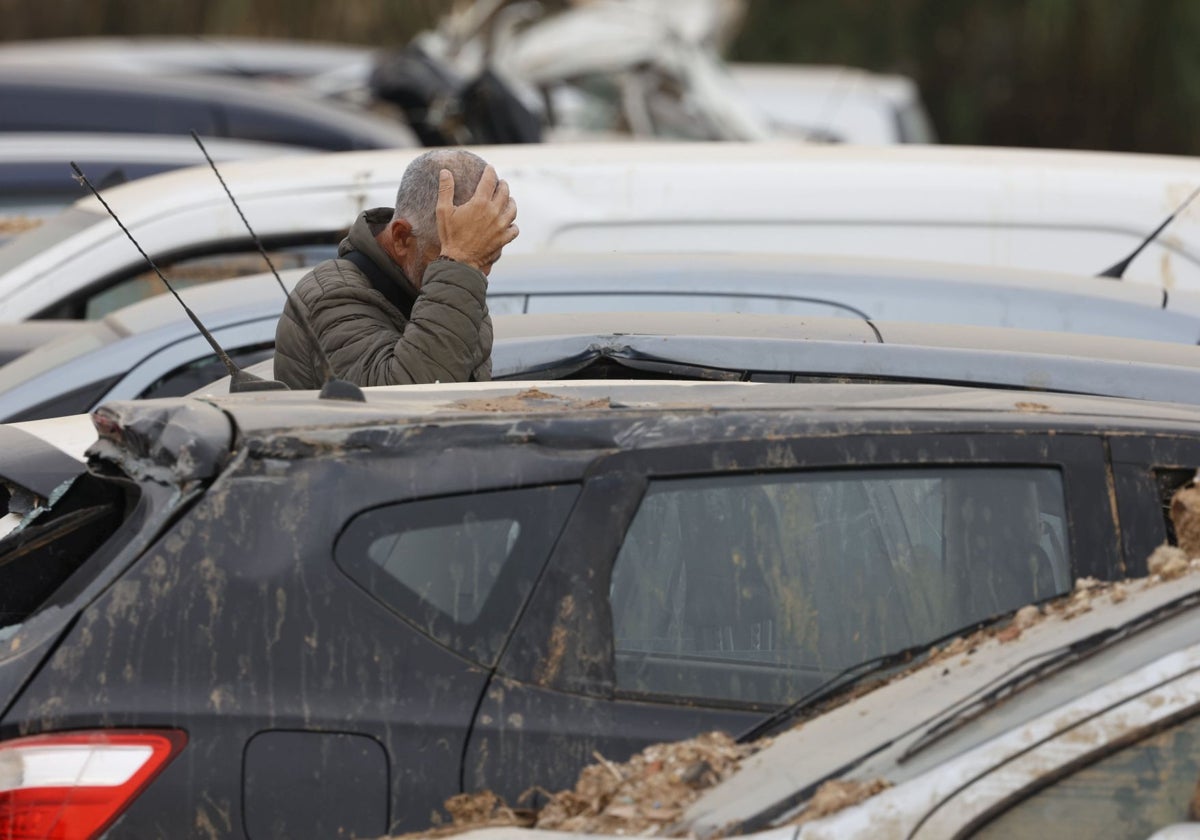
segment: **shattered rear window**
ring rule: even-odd
[[[26,513],[20,526],[0,539],[0,643],[14,635],[24,621],[44,605],[121,525],[136,500],[136,486],[129,482],[109,480],[85,473],[77,477],[59,499],[42,500]],[[10,493],[5,500],[6,515],[15,514],[19,495]]]

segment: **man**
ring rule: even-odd
[[[318,264],[294,287],[277,326],[274,377],[294,389],[317,389],[323,385],[319,356],[299,318],[305,312],[336,376],[362,386],[489,380],[492,327],[486,304],[487,275],[504,247],[517,236],[516,207],[508,187],[480,157],[464,150],[433,150],[414,159],[402,177],[395,208],[376,208],[360,215],[339,247],[338,257]]]

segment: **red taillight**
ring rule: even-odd
[[[0,742],[0,840],[80,840],[97,837],[186,744],[184,732],[106,730],[42,735]]]

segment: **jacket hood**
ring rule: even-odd
[[[400,268],[381,247],[375,237],[392,218],[394,210],[388,206],[363,211],[357,218],[351,227],[348,234],[339,245],[338,256],[343,256],[351,250],[356,250],[365,255],[383,271],[387,277],[397,284],[408,299],[415,301],[419,292]]]

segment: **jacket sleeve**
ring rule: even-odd
[[[473,371],[490,358],[491,330],[486,305],[487,280],[479,271],[456,262],[435,261],[427,269],[409,321],[402,328],[383,306],[383,297],[377,292],[341,283],[326,285],[320,294],[306,302],[315,328],[337,374],[362,386],[468,381]],[[332,263],[341,273],[344,260]]]

